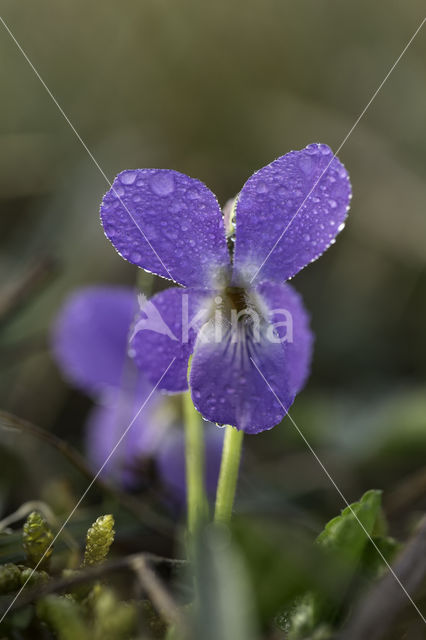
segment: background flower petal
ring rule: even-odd
[[[115,286],[103,286],[99,287],[87,287],[76,292],[68,299],[58,315],[54,324],[52,335],[53,354],[65,376],[75,385],[89,392],[98,391],[106,386],[118,387],[125,383],[123,370],[127,358],[129,368],[133,369],[132,363],[127,357],[127,344],[130,326],[137,308],[137,297],[135,291],[131,288]]]
[[[285,355],[288,367],[289,384],[295,395],[302,389],[310,372],[314,337],[309,325],[309,316],[304,306],[302,298],[298,292],[288,284],[283,285],[271,282],[265,282],[256,288],[269,309],[269,320],[274,326],[281,339],[290,338],[286,343]]]
[[[221,269],[229,269],[229,258],[222,215],[215,196],[202,182],[172,170],[139,169],[124,171],[117,176],[111,188],[104,197],[101,207],[101,218],[105,234],[122,257],[144,269],[187,286],[208,287]]]
[[[102,396],[102,402],[91,411],[87,424],[86,435],[86,451],[91,466],[95,473],[99,470],[116,446],[121,437],[149,394],[149,390],[144,394],[127,394],[118,390],[114,390]],[[146,406],[142,410],[104,468],[101,475],[123,486],[130,487],[140,482],[140,470],[143,458],[152,456],[158,447],[159,439],[164,437],[164,430],[155,418],[155,410],[158,406],[159,396],[150,399]]]
[[[250,335],[233,343],[231,337],[231,332],[226,333],[221,341],[217,343],[214,324],[210,322],[204,325],[197,338],[191,365],[190,378],[191,395],[195,406],[205,419],[221,424],[230,424],[248,433],[257,433],[273,427],[281,421],[289,407],[293,402],[294,394],[289,387],[289,377],[285,354],[285,344],[270,342],[265,335],[268,326],[261,327],[260,340],[256,343]],[[250,358],[252,358],[280,400],[279,402]]]
[[[332,244],[337,233],[342,230],[349,207],[351,188],[347,172],[328,146],[323,144],[312,144],[300,151],[292,151],[256,172],[245,184],[239,196],[236,211],[236,239],[234,265],[235,269],[234,278],[242,277],[249,280],[273,280],[283,282],[293,276],[305,266],[317,258]]]
[[[176,429],[171,433],[169,433],[158,452],[157,461],[159,473],[162,480],[166,487],[172,492],[174,496],[184,502],[186,495],[185,439],[183,429]],[[205,473],[206,491],[209,497],[214,497],[216,489],[220,466],[223,443],[224,431],[210,423],[203,423],[205,438]]]
[[[192,353],[198,327],[205,321],[197,322],[195,327],[190,326],[199,314],[203,316],[203,306],[208,300],[205,290],[171,288],[157,294],[145,303],[136,321],[129,352],[142,372],[156,385],[161,378],[158,388],[171,392],[180,392],[188,389],[187,374],[189,356]],[[174,357],[176,359],[162,379],[162,377]]]

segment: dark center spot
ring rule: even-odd
[[[241,287],[237,287],[227,286],[224,291],[224,297],[232,309],[235,309],[238,313],[246,309],[247,305],[245,290]]]

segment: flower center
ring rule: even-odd
[[[225,305],[231,309],[233,309],[238,313],[246,309],[247,307],[247,297],[246,292],[244,288],[231,286],[227,286],[223,292],[223,296]]]

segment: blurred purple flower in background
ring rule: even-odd
[[[52,333],[53,355],[69,381],[93,397],[97,403],[91,412],[87,423],[86,442],[87,454],[94,471],[98,471],[116,445],[122,434],[149,395],[153,386],[137,368],[127,354],[129,332],[137,307],[137,296],[132,288],[116,286],[95,286],[82,289],[70,296],[57,316]],[[178,402],[154,392],[104,469],[104,476],[129,488],[136,486],[141,479],[145,460],[153,459],[164,487],[176,498],[183,500],[186,492],[184,446]],[[208,423],[206,435],[206,469],[207,491],[212,495],[215,489],[219,470],[223,433],[214,425]]]
[[[258,433],[279,423],[306,381],[309,372],[313,339],[307,315],[299,295],[285,282],[328,248],[344,225],[351,194],[350,182],[345,169],[326,144],[312,144],[301,151],[292,151],[258,171],[246,182],[237,198],[234,211],[236,223],[235,246],[228,251],[222,214],[215,196],[203,183],[173,170],[144,169],[123,171],[103,199],[100,212],[105,234],[124,258],[144,269],[174,281],[186,288],[171,288],[154,296],[151,302],[171,332],[157,331],[146,325],[147,313],[143,308],[131,345],[136,364],[156,383],[175,357],[174,362],[162,380],[161,387],[169,392],[186,391],[188,359],[193,352],[189,383],[194,404],[206,419],[222,424],[230,424],[249,433]],[[291,337],[285,335],[281,321],[284,310],[291,319]],[[216,318],[218,309],[221,313],[220,338]],[[184,308],[190,317],[189,326],[184,326]],[[231,318],[239,318],[235,333]]]

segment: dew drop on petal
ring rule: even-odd
[[[169,195],[174,191],[175,187],[174,176],[170,173],[162,172],[158,172],[151,177],[150,181],[150,185],[153,192],[157,195],[161,196],[165,196]]]
[[[257,185],[256,189],[258,193],[265,193],[268,191],[268,187],[266,183],[263,181],[259,181],[259,182]]]
[[[134,183],[136,178],[136,171],[133,171],[129,170],[131,171],[126,171],[122,173],[119,177],[120,180],[122,184],[126,185],[130,185]]]
[[[332,153],[329,147],[325,145],[319,145],[319,148],[322,155],[326,156],[331,154]]]
[[[313,166],[312,158],[308,155],[302,155],[299,162],[299,166],[303,172],[304,174],[309,175],[311,174]]]
[[[124,195],[125,191],[123,187],[119,184],[116,184],[115,186],[114,184],[112,190],[115,196],[120,198],[120,197]]]
[[[132,251],[130,255],[130,260],[133,262],[139,262],[142,258],[141,254],[139,252],[135,251]]]
[[[200,198],[200,195],[197,189],[193,188],[194,189],[189,190],[187,194],[187,197],[192,200],[195,200]]]
[[[112,225],[105,225],[104,228],[105,232],[109,238],[113,238],[116,234],[116,228]]]

